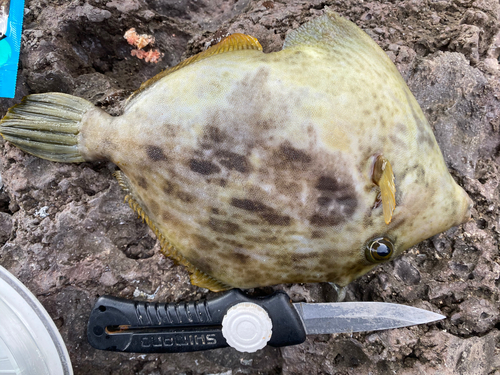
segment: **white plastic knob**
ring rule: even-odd
[[[228,344],[232,347],[241,352],[247,352],[252,353],[265,347],[272,335],[272,322],[268,314],[263,308],[256,304],[252,303],[239,303],[228,310],[222,321],[222,333]]]

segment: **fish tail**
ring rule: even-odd
[[[4,139],[12,143],[24,151],[39,157],[53,161],[62,162],[81,162],[93,159],[85,156],[85,147],[80,143],[82,126],[91,113],[96,112],[105,113],[86,100],[71,95],[60,93],[31,94],[23,99],[21,103],[11,108],[0,122],[0,133]]]

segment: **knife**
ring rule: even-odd
[[[213,299],[180,303],[158,303],[142,302],[107,296],[100,297],[91,312],[87,329],[88,342],[96,349],[112,351],[143,353],[166,353],[200,351],[230,346],[241,352],[255,352],[267,345],[278,347],[299,344],[305,341],[307,334],[323,334],[382,330],[427,323],[443,319],[445,316],[421,309],[405,305],[377,302],[303,303],[292,303],[288,295],[280,291],[265,297],[251,297],[236,288]]]

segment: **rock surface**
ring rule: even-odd
[[[161,255],[154,235],[123,202],[123,194],[112,176],[115,165],[102,163],[73,165],[53,163],[30,156],[0,140],[0,263],[20,279],[39,299],[55,321],[67,345],[76,374],[409,374],[500,374],[499,246],[500,228],[500,74],[498,58],[500,54],[500,6],[497,0],[415,0],[385,1],[285,0],[278,1],[224,0],[35,0],[27,1],[16,99],[0,99],[0,117],[26,94],[51,91],[65,92],[86,98],[112,114],[119,114],[125,98],[146,79],[194,54],[230,33],[241,32],[258,37],[266,53],[279,50],[288,31],[321,14],[326,5],[353,21],[373,37],[397,65],[429,119],[452,174],[474,200],[473,221],[421,243],[391,263],[382,266],[348,286],[346,300],[384,301],[407,304],[445,314],[449,319],[433,324],[387,331],[310,337],[301,345],[279,349],[268,347],[254,354],[242,354],[230,349],[171,355],[142,355],[95,351],[86,341],[86,325],[89,313],[97,297],[106,294],[172,302],[205,297],[208,291],[190,285],[186,272]],[[160,64],[148,64],[132,56],[123,35],[131,27],[156,38],[155,47],[165,54]],[[331,299],[331,288],[326,285],[280,285],[293,299],[315,302]]]

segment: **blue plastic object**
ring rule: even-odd
[[[10,98],[14,98],[15,93],[18,65],[20,52],[22,28],[24,9],[24,0],[10,0],[10,8],[7,21],[7,27],[4,38],[0,40],[0,97]]]

